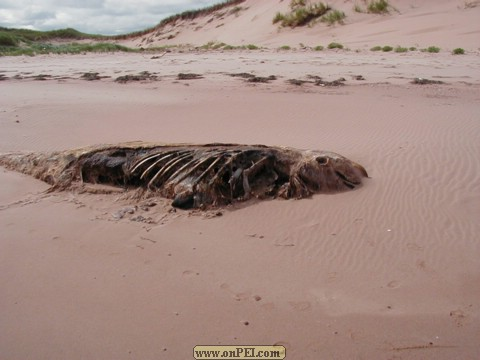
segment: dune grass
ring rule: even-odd
[[[344,20],[346,16],[344,12],[337,10],[332,10],[321,17],[321,21],[326,23],[330,25],[334,25],[335,23],[344,24]]]
[[[408,52],[408,48],[400,46],[396,46],[398,47],[395,47],[394,51],[397,53],[403,53]]]
[[[33,30],[8,28],[0,27],[0,56],[10,56],[27,55],[32,56],[42,54],[76,54],[88,52],[114,52],[119,51],[128,52],[139,51],[128,47],[112,43],[106,42],[107,36],[83,33],[71,28],[48,31],[37,31]],[[81,44],[76,41],[88,39],[95,41],[101,41],[90,44]],[[52,44],[53,41],[63,40],[68,42],[61,44]]]
[[[434,53],[438,53],[440,52],[440,48],[436,46],[428,46],[430,47],[420,50],[423,52]]]
[[[74,43],[55,45],[47,43],[35,43],[25,46],[14,46],[4,47],[0,46],[0,56],[16,56],[25,55],[32,56],[46,54],[78,54],[90,52],[94,52],[98,53],[105,52],[139,52],[140,50],[131,48],[117,44],[109,43],[79,44],[81,43]]]
[[[453,50],[452,53],[454,55],[463,55],[465,54],[465,50],[462,48],[457,48]]]
[[[367,7],[367,11],[368,13],[379,14],[384,14],[389,12],[389,6],[390,6],[387,0],[373,0],[368,3]]]
[[[237,46],[228,44],[221,42],[217,42],[211,41],[199,47],[198,48],[198,49],[207,50],[258,50],[262,48],[254,44],[241,45]]]
[[[15,46],[21,43],[26,43],[57,40],[59,39],[66,40],[77,40],[90,39],[99,40],[106,39],[109,37],[100,35],[82,33],[72,28],[61,29],[48,31],[38,31],[26,29],[21,29],[0,27],[0,46]]]
[[[342,49],[345,47],[341,44],[336,42],[333,42],[327,45],[328,49]]]
[[[393,51],[397,53],[404,53],[409,51],[409,48],[400,46],[396,46],[394,49],[392,46],[387,45],[385,46],[375,46],[370,49],[370,51],[378,51],[389,52]],[[410,52],[415,50],[411,50],[415,48],[410,48]]]
[[[309,24],[313,21],[321,17],[327,13],[331,8],[326,4],[321,2],[313,3],[309,2],[305,0],[292,0],[290,3],[290,12],[286,13],[282,13],[278,12],[273,19],[273,24],[279,23],[283,27],[291,27],[304,26]]]

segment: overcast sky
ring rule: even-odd
[[[126,33],[147,28],[158,24],[162,18],[187,10],[202,8],[223,1],[217,0],[0,0],[0,26],[6,27],[25,28],[40,30],[50,30],[70,27],[86,33],[110,35]]]

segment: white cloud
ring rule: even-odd
[[[0,26],[44,30],[48,30],[71,27],[86,33],[111,34],[117,34],[146,29],[157,24],[166,16],[187,10],[200,8],[221,2],[220,0],[101,0],[0,0]]]

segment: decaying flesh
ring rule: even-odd
[[[352,189],[361,184],[362,177],[368,177],[366,170],[360,165],[338,154],[325,151],[301,150],[279,147],[269,147],[261,145],[216,144],[200,145],[160,145],[141,143],[129,143],[116,145],[86,148],[52,153],[8,154],[0,155],[0,165],[18,171],[31,175],[52,185],[52,190],[63,190],[79,186],[85,183],[103,184],[126,188],[140,188],[172,200],[172,206],[180,208],[199,208],[216,207],[251,198],[304,198],[316,193],[331,193]]]

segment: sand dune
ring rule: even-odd
[[[289,1],[269,0],[260,1],[247,0],[240,5],[241,10],[222,9],[207,16],[191,20],[180,21],[156,30],[133,41],[133,45],[146,47],[164,45],[175,45],[188,44],[200,46],[212,41],[236,45],[253,44],[270,47],[288,45],[292,47],[326,45],[335,40],[354,50],[367,50],[374,46],[383,45],[414,47],[423,48],[434,45],[450,51],[458,46],[473,52],[480,47],[480,29],[478,23],[480,16],[480,4],[476,1],[452,0],[428,0],[424,1],[406,0],[393,0],[389,2],[392,6],[387,14],[381,15],[355,12],[354,7],[358,4],[364,11],[366,7],[362,1],[333,0],[327,3],[333,8],[342,11],[346,14],[345,25],[328,26],[322,22],[311,27],[281,28],[271,22],[277,12],[286,13],[289,9]]]

